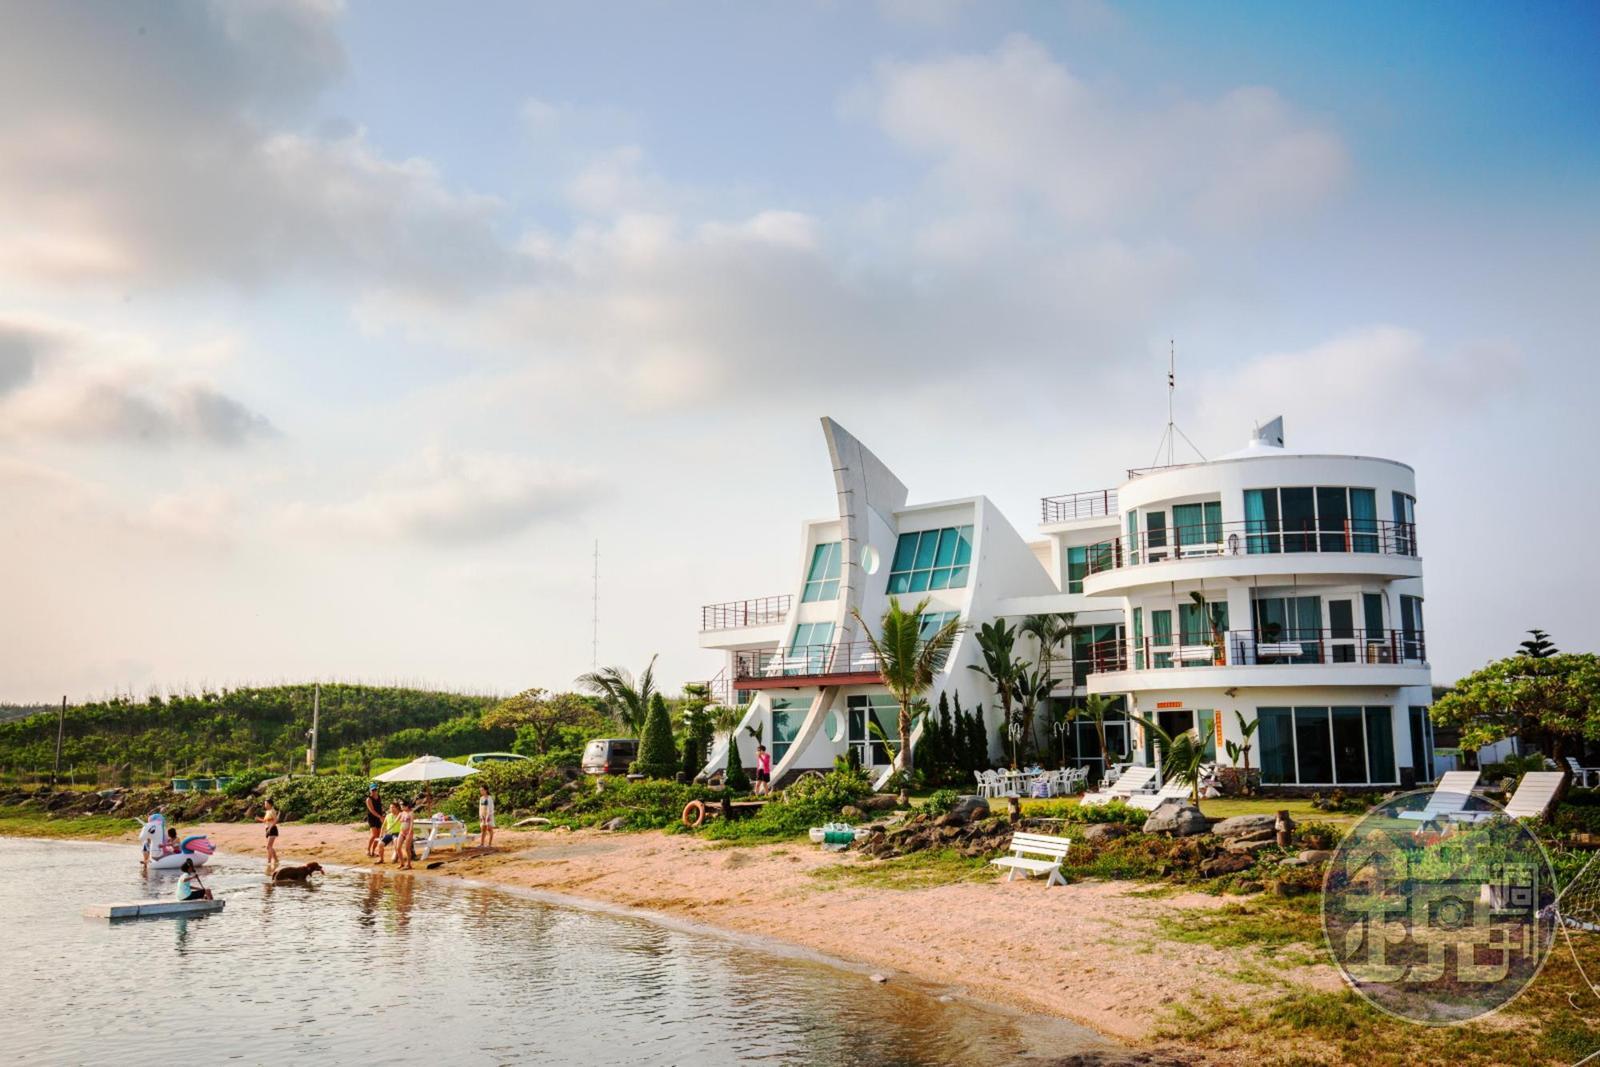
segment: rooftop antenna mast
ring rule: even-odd
[[[1158,445],[1152,466],[1161,466],[1163,448],[1166,454],[1165,466],[1175,465],[1175,442],[1180,437],[1203,462],[1205,457],[1176,424],[1174,414],[1175,372],[1175,342],[1169,338],[1169,368],[1167,377],[1168,399],[1168,422]]]
[[[592,601],[591,666],[591,670],[596,670],[598,665],[598,606],[599,554],[598,539],[594,543],[593,558]]]

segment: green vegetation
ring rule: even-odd
[[[81,778],[117,785],[202,771],[233,772],[261,766],[281,772],[301,768],[312,714],[313,685],[301,684],[153,696],[139,702],[124,696],[69,707],[65,715],[62,766]],[[390,687],[333,683],[320,687],[320,755],[323,766],[358,773],[375,757],[388,755],[453,754],[506,748],[514,739],[512,730],[485,728],[481,714],[497,703],[494,697]],[[0,769],[49,772],[54,756],[57,713],[53,710],[0,723]]]
[[[930,635],[923,637],[923,617],[931,600],[924,596],[910,612],[903,610],[897,597],[890,597],[876,636],[857,610],[853,613],[866,640],[873,649],[884,685],[896,699],[898,706],[898,726],[896,760],[898,766],[900,803],[907,803],[914,756],[911,740],[914,712],[922,698],[944,666],[954,645],[965,626],[956,618],[952,618]]]
[[[839,819],[843,807],[860,802],[872,792],[866,774],[857,769],[837,769],[826,775],[804,779],[797,782],[749,818],[714,821],[703,832],[707,838],[732,841],[775,841],[804,836],[812,828]]]
[[[1514,655],[1491,663],[1460,680],[1432,705],[1431,716],[1438,725],[1460,727],[1462,745],[1474,749],[1508,737],[1517,737],[1557,759],[1580,751],[1584,742],[1600,740],[1600,656],[1591,653],[1571,654],[1558,652],[1542,631],[1535,630]]]
[[[634,772],[653,778],[672,778],[679,769],[680,761],[674,742],[671,722],[664,699],[659,692],[652,695],[639,750],[638,758],[633,768]]]
[[[830,886],[869,886],[894,890],[923,889],[962,882],[994,880],[1000,873],[999,869],[992,867],[986,857],[965,857],[953,848],[923,851],[897,858],[875,861],[842,862],[836,865],[819,868],[811,873],[817,881]]]
[[[107,815],[54,816],[38,807],[24,806],[0,806],[0,836],[17,836],[55,838],[99,838],[131,832],[138,828],[139,822],[131,817]]]

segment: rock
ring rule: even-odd
[[[953,811],[938,817],[935,821],[935,825],[944,828],[964,826],[968,821],[968,816],[963,813]]]
[[[1192,803],[1168,800],[1162,803],[1149,817],[1143,825],[1143,833],[1164,833],[1179,837],[1187,837],[1205,833],[1209,827],[1209,820]]]
[[[889,981],[888,977],[880,973],[875,973],[871,975],[870,981],[879,984],[883,984]]]
[[[1111,823],[1089,825],[1081,832],[1081,839],[1087,844],[1101,844],[1127,835],[1132,832],[1130,827],[1123,824]]]
[[[1276,816],[1268,814],[1254,814],[1237,816],[1222,820],[1213,827],[1211,832],[1220,837],[1229,838],[1258,833],[1264,831],[1275,833]]]
[[[1253,865],[1253,857],[1241,852],[1228,852],[1202,862],[1197,869],[1203,877],[1215,877],[1225,874],[1235,873],[1247,869]]]
[[[511,824],[515,827],[530,826],[547,826],[551,824],[551,820],[547,818],[538,816],[531,816],[519,820]]]
[[[974,795],[963,795],[957,801],[950,814],[961,813],[967,820],[986,818],[990,816],[990,805],[985,798]]]
[[[859,807],[869,811],[890,811],[899,807],[898,796],[891,794],[878,794],[866,798],[860,802]]]
[[[1252,855],[1266,848],[1275,847],[1275,835],[1259,839],[1234,839],[1225,842],[1224,847],[1228,852],[1248,854]]]
[[[858,820],[864,818],[864,813],[861,808],[851,805],[846,805],[841,808],[840,814],[843,819],[850,820]]]
[[[1303,864],[1311,864],[1327,862],[1333,857],[1334,853],[1330,850],[1302,850],[1296,858]]]
[[[611,819],[602,824],[601,829],[609,831],[617,831],[622,829],[626,824],[626,817],[622,816],[618,816]]]

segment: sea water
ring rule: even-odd
[[[5,1062],[23,1064],[323,1063],[948,1064],[1043,1062],[1115,1051],[1092,1032],[1059,1021],[1000,1012],[899,979],[877,985],[868,974],[793,953],[769,952],[757,941],[657,923],[645,918],[548,903],[495,889],[382,871],[344,870],[316,876],[311,887],[267,885],[259,861],[218,856],[204,871],[205,881],[228,906],[208,916],[110,922],[82,917],[86,905],[175,895],[175,874],[141,872],[134,847],[0,838],[0,915],[5,919],[0,969],[0,1042]],[[863,927],[863,942],[883,935]]]

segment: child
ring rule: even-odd
[[[401,829],[401,810],[400,801],[391,801],[388,813],[383,820],[381,836],[377,855],[378,866],[384,864],[384,851],[387,846],[394,843],[398,840]],[[398,846],[396,846],[396,856],[397,862],[399,857]]]
[[[399,836],[397,840],[397,870],[411,870],[413,865],[414,813],[411,803],[403,802],[401,807]]]
[[[160,855],[164,856],[176,853],[181,850],[176,829],[171,827],[167,832],[167,837],[162,843]]]
[[[486,847],[492,846],[495,830],[494,807],[494,799],[486,784],[480,784],[480,793],[478,806],[480,825],[480,847]]]
[[[195,900],[213,900],[212,892],[201,884],[196,868],[192,860],[186,859],[182,866],[177,888],[177,896],[180,901]]]

